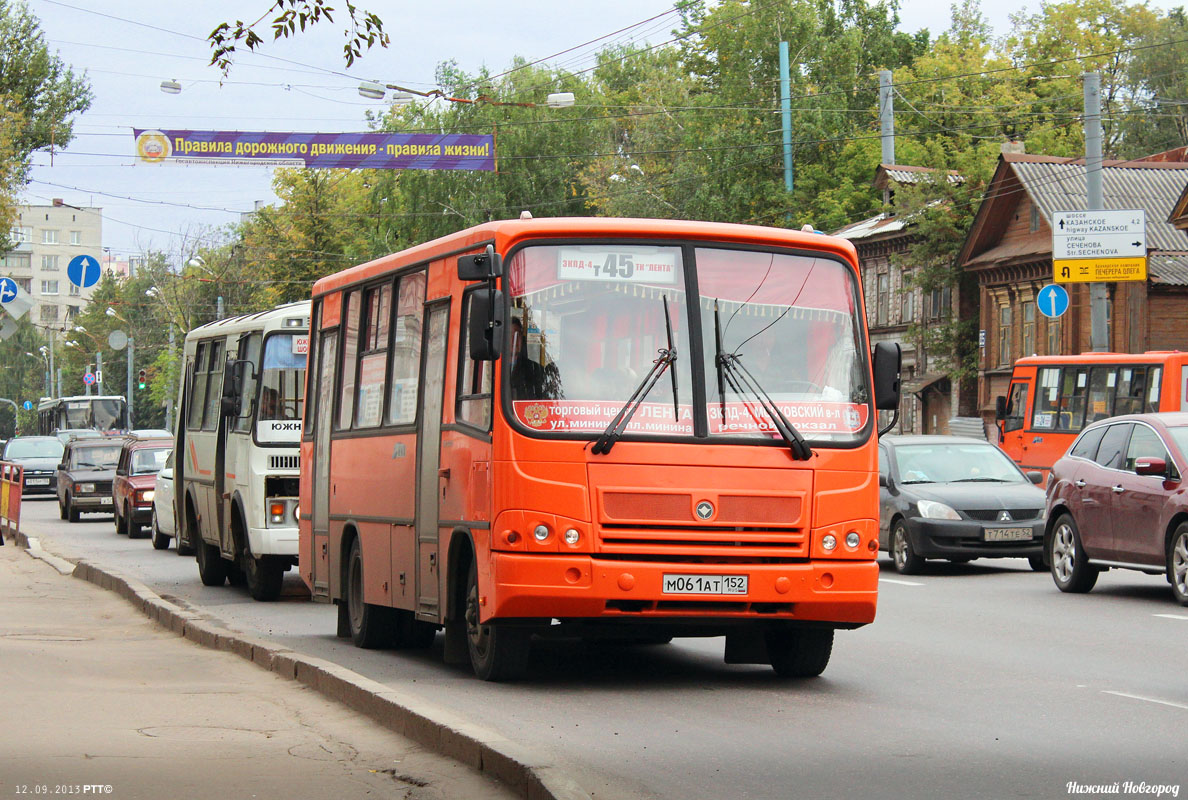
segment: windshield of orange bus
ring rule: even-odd
[[[850,442],[866,434],[869,420],[867,373],[856,283],[849,268],[835,259],[723,247],[699,247],[693,250],[699,296],[696,303],[703,358],[695,364],[691,355],[688,293],[692,270],[683,247],[628,243],[526,246],[508,260],[507,281],[512,306],[504,378],[514,419],[531,430],[560,433],[600,434],[639,388],[669,345],[669,326],[677,356],[670,373],[665,371],[648,390],[626,433],[690,437],[698,427],[713,436],[782,443],[763,405],[768,398],[806,438],[822,442]],[[699,384],[706,402],[694,407],[694,386]]]

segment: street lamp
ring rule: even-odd
[[[170,94],[178,94],[182,91],[182,87],[180,83],[172,78],[168,80],[163,80],[160,84],[160,90],[165,93]]]

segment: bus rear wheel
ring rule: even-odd
[[[286,565],[282,559],[271,557],[256,557],[248,553],[244,560],[245,564],[244,572],[248,589],[253,599],[260,601],[273,601],[280,595]]]
[[[835,632],[831,629],[782,629],[767,632],[766,641],[770,662],[773,669],[780,677],[815,677],[820,675],[829,664]]]
[[[345,602],[351,638],[356,646],[367,649],[374,649],[386,647],[392,644],[394,634],[392,609],[364,602],[363,581],[363,567],[360,541],[356,536],[352,543],[347,563],[346,592]]]
[[[468,652],[473,671],[480,679],[488,681],[511,681],[521,677],[526,670],[531,637],[527,631],[502,624],[480,622],[480,607],[476,565],[473,560],[469,566],[465,613]]]
[[[196,538],[195,551],[201,582],[206,586],[222,586],[226,581],[228,564],[222,558],[218,547],[210,545],[200,538]]]

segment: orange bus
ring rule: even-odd
[[[1002,449],[1024,470],[1040,470],[1046,476],[1051,467],[1064,453],[1085,425],[1106,417],[1135,413],[1188,410],[1188,353],[1177,351],[1151,351],[1140,354],[1128,354],[1096,352],[1065,356],[1032,356],[1016,360],[1007,396],[996,397],[996,415]]]
[[[470,664],[480,679],[512,679],[523,672],[536,635],[664,642],[675,636],[725,636],[726,662],[770,664],[781,676],[816,676],[828,663],[835,629],[860,627],[874,619],[878,576],[877,410],[897,406],[899,350],[890,344],[869,352],[855,252],[849,241],[816,234],[740,225],[677,221],[579,218],[501,221],[485,224],[325,277],[314,284],[306,412],[301,448],[299,569],[315,600],[339,604],[339,633],[363,647],[426,647],[443,628],[446,661]]]

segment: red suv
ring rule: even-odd
[[[1067,592],[1088,592],[1103,569],[1120,568],[1165,575],[1178,602],[1188,606],[1188,458],[1188,412],[1170,412],[1121,416],[1107,419],[1087,427],[1052,469],[1047,491],[1047,522],[1044,556],[1058,589]]]
[[[124,440],[116,470],[112,491],[116,533],[127,533],[130,538],[137,538],[141,535],[143,527],[151,521],[156,474],[161,470],[173,446],[173,439],[139,439],[132,438]]]

